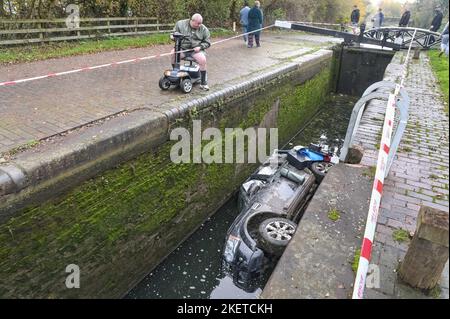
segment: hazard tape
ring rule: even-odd
[[[138,58],[131,59],[115,62],[99,65],[81,68],[68,71],[54,73],[50,73],[45,75],[4,82],[0,82],[0,87],[5,86],[10,86],[22,83],[44,79],[66,75],[78,73],[93,70],[105,68],[123,64],[134,63],[158,58],[173,55],[170,52],[154,55]],[[258,32],[272,27],[275,25],[272,25],[249,32],[240,34],[232,37],[217,41],[212,43],[211,46],[220,44],[221,43],[253,33]],[[193,51],[192,48],[188,50],[182,50],[175,53],[183,53]]]
[[[374,182],[369,207],[369,211],[366,223],[364,236],[362,246],[360,252],[360,257],[354,285],[352,299],[363,299],[367,273],[371,257],[372,249],[375,233],[383,191],[384,179],[386,175],[387,163],[391,144],[395,115],[396,101],[404,84],[407,74],[407,69],[413,41],[417,32],[416,28],[412,38],[403,67],[400,85],[396,85],[394,93],[389,95],[386,111],[378,157]]]
[[[28,82],[43,79],[66,75],[78,73],[86,71],[99,69],[123,64],[138,62],[151,59],[158,58],[163,56],[170,55],[170,53],[161,54],[138,58],[115,62],[99,65],[89,67],[85,67],[68,71],[54,73],[50,73],[46,75],[34,77],[11,81],[4,82],[0,82],[0,86],[8,86]],[[189,50],[187,50],[179,52],[185,52]]]
[[[387,166],[387,162],[391,144],[391,140],[393,129],[395,113],[396,94],[390,94],[388,102],[381,141],[380,151],[379,152],[375,176],[369,208],[368,218],[366,224],[363,242],[361,249],[359,263],[353,293],[353,299],[362,299],[366,280],[367,273],[371,255],[373,241],[378,218],[380,205],[382,197],[384,183],[384,179]]]

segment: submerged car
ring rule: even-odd
[[[277,259],[282,253],[294,234],[301,216],[318,185],[331,167],[336,157],[321,145],[311,145],[307,148],[299,146],[289,150],[276,152],[251,175],[240,187],[238,202],[239,214],[228,230],[223,255],[225,269],[232,277],[236,285],[248,291],[253,290],[253,282],[259,279],[273,259]]]

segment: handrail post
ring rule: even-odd
[[[41,32],[39,33],[40,43],[41,45],[44,44],[44,36],[43,32]],[[42,24],[40,21],[38,24],[38,29],[42,29]]]
[[[81,21],[80,19],[77,25],[76,23],[77,29],[79,29],[80,26],[81,28],[80,23],[81,25]],[[81,36],[81,32],[78,30],[77,31],[77,36],[80,37]]]
[[[382,93],[372,92],[367,94],[360,99],[354,106],[347,130],[345,138],[343,147],[341,149],[340,160],[344,162],[346,161],[347,154],[350,147],[352,145],[353,139],[359,126],[359,123],[361,119],[366,103],[373,99],[381,99],[387,101],[388,95]]]
[[[379,82],[375,83],[367,88],[362,97],[355,105],[352,113],[343,146],[341,149],[340,160],[344,162],[347,160],[347,157],[355,135],[364,111],[366,103],[367,103],[374,99],[388,100],[389,94],[375,91],[381,88],[388,89],[393,89],[397,86],[395,83],[384,81]],[[399,111],[400,115],[400,119],[392,140],[391,147],[389,152],[385,176],[387,176],[395,157],[396,152],[406,127],[408,118],[409,98],[405,90],[401,88],[400,92],[400,96],[396,102],[396,107]]]

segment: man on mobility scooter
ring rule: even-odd
[[[204,90],[210,90],[207,84],[206,57],[205,50],[211,46],[210,39],[210,33],[207,27],[202,24],[203,20],[202,16],[196,12],[192,18],[178,21],[175,26],[174,33],[171,35],[175,41],[175,49],[172,50],[172,63],[173,71],[177,74],[182,74],[178,76],[178,84],[173,81],[169,81],[170,76],[169,71],[164,72],[165,76],[160,81],[160,87],[167,90],[171,85],[176,84],[180,85],[181,89],[186,93],[190,92],[193,84],[200,80],[200,88]],[[192,64],[188,67],[180,66],[180,60],[188,61]],[[198,72],[195,72],[193,62],[198,63],[200,76],[195,76]],[[192,50],[192,51],[185,52],[177,54],[175,52],[179,50]],[[182,76],[184,73],[188,73],[186,77]],[[188,71],[183,73],[179,71]]]

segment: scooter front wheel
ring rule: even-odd
[[[188,79],[183,79],[180,84],[180,86],[181,90],[185,93],[190,93],[192,91],[193,85],[191,80],[187,78]]]
[[[171,84],[170,80],[164,76],[162,77],[161,77],[159,81],[159,85],[160,89],[164,90],[168,90],[170,88]]]

